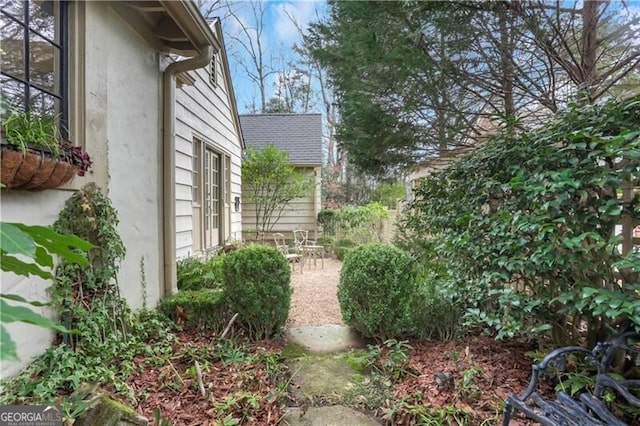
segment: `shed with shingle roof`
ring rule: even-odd
[[[288,153],[289,159],[294,166],[314,180],[316,189],[306,197],[294,200],[285,207],[280,218],[271,230],[266,231],[289,233],[294,230],[301,229],[310,231],[310,236],[316,234],[317,220],[317,215],[321,207],[321,171],[323,151],[322,132],[322,116],[318,113],[292,114],[276,113],[267,114],[247,114],[239,116],[245,146],[260,150],[270,144]],[[244,202],[243,207],[243,227],[246,239],[255,236],[256,227],[255,208],[248,202]]]
[[[256,114],[240,115],[241,128],[246,146],[261,149],[270,143],[280,149],[287,151],[290,161],[296,165],[322,165],[322,118],[320,113],[298,114],[286,114],[274,113],[272,114]]]

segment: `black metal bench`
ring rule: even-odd
[[[520,411],[527,417],[545,426],[584,426],[607,425],[622,426],[628,424],[611,413],[603,399],[606,389],[611,389],[629,405],[640,409],[640,379],[624,379],[612,373],[611,368],[614,358],[624,351],[625,361],[635,368],[640,367],[640,348],[634,345],[640,338],[640,334],[628,330],[607,342],[600,342],[591,350],[576,346],[559,348],[546,355],[542,361],[532,366],[532,375],[528,386],[522,395],[510,394],[505,401],[504,408],[503,426],[508,426],[514,411]],[[567,358],[570,354],[595,368],[595,385],[591,392],[583,392],[573,397],[562,391],[557,393],[555,401],[546,400],[535,390],[541,374],[550,367],[562,371],[567,363]]]

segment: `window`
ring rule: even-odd
[[[0,65],[0,99],[3,109],[9,107],[21,110],[34,110],[43,113],[59,114],[62,122],[60,127],[64,130],[67,122],[66,51],[66,17],[67,3],[62,1],[32,1],[2,0],[0,8],[0,35],[2,42]]]
[[[210,82],[215,88],[217,85],[217,76],[216,55],[213,55],[211,62],[209,72],[209,76]]]

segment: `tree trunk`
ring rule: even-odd
[[[598,76],[596,67],[597,61],[597,47],[598,45],[597,36],[598,14],[599,0],[590,0],[584,2],[582,9],[582,19],[583,23],[582,40],[581,65],[582,78],[584,83],[583,92],[580,97],[581,101],[587,103],[594,103]]]

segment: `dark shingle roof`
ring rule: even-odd
[[[259,149],[270,143],[280,149],[286,150],[292,163],[298,165],[320,165],[322,161],[322,123],[321,114],[252,114],[239,116],[244,139],[247,147],[253,147]]]

